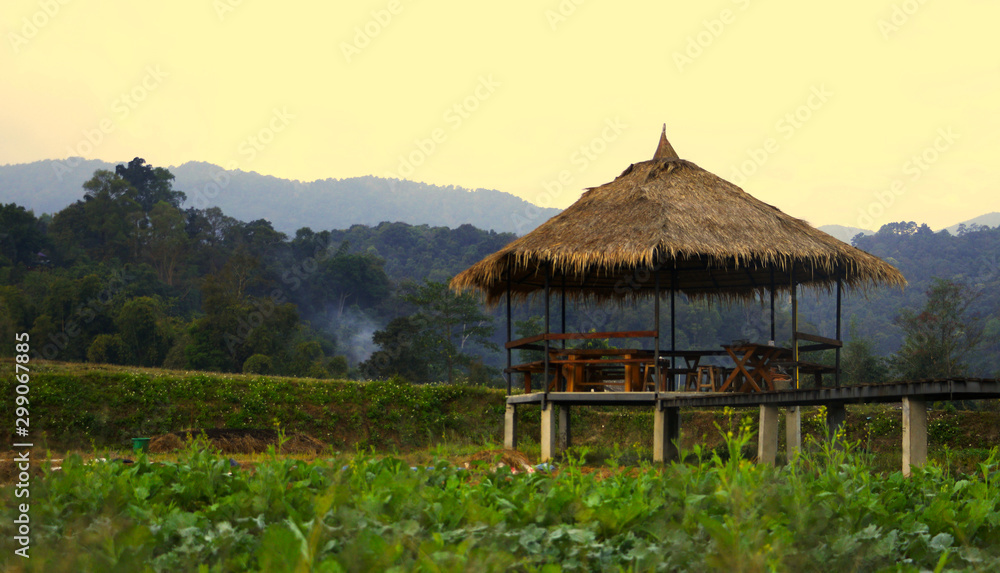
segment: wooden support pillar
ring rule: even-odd
[[[654,288],[654,320],[655,324],[654,347],[654,372],[653,376],[654,390],[654,400],[658,399],[658,394],[660,390],[661,371],[660,358],[660,330],[661,326],[660,307],[660,279],[659,268],[654,268],[655,283]]]
[[[541,411],[540,454],[540,461],[545,462],[553,459],[557,446],[556,410],[557,406],[551,402],[547,402]]]
[[[766,463],[775,465],[778,440],[778,407],[767,405],[761,405],[760,410],[758,438],[758,463]]]
[[[828,432],[828,439],[837,449],[843,449],[843,438],[837,440],[837,434],[841,431],[845,424],[846,420],[846,407],[842,404],[827,404],[826,420]]]
[[[544,289],[544,332],[545,336],[544,341],[544,372],[543,377],[544,395],[542,403],[544,413],[544,408],[549,391],[550,379],[550,340],[549,335],[551,331],[550,326],[550,263],[546,262],[545,270]],[[562,390],[557,386],[556,391]]]
[[[836,340],[842,341],[841,323],[842,307],[842,278],[838,277],[837,281],[836,296]],[[841,380],[841,347],[835,348],[835,386],[839,387]]]
[[[926,463],[927,455],[927,418],[926,401],[904,397],[902,403],[902,471],[904,476],[910,476],[912,466],[922,465]]]
[[[661,408],[657,406],[654,410],[654,425],[653,456],[654,462],[664,463],[679,460],[680,420],[680,409],[676,407]]]
[[[776,290],[775,275],[775,271],[773,266],[770,271],[770,342],[776,345],[775,320],[775,294]]]
[[[506,281],[506,342],[510,343],[512,339],[512,315],[511,306],[512,284],[510,264],[510,256],[508,256],[508,267]],[[513,374],[510,370],[512,366],[512,350],[506,347],[506,372],[505,376],[508,396],[512,393],[512,381],[511,379]]]
[[[794,266],[792,262],[789,273],[790,277],[791,306],[793,359],[795,363],[793,381],[792,387],[797,390],[800,388],[800,372],[798,364],[799,360],[799,353],[797,336],[798,328],[798,313],[797,290],[795,279]]]
[[[785,418],[786,424],[786,446],[787,460],[790,462],[798,453],[801,448],[801,407],[795,406],[787,409]]]
[[[561,328],[560,332],[565,334],[567,330],[566,319],[566,277],[564,272],[562,277],[561,294]],[[566,339],[564,338],[561,342],[562,349],[566,349]]]
[[[570,412],[570,407],[567,403],[559,406],[558,423],[558,446],[560,451],[564,451],[570,447],[572,440],[571,435]]]
[[[518,445],[517,436],[517,405],[508,403],[506,406],[505,416],[504,437],[504,448],[508,450],[516,450]]]
[[[675,295],[678,287],[677,280],[677,270],[675,266],[671,273],[671,297],[670,301],[671,341],[670,349],[672,354],[670,359],[671,363],[671,369],[676,369],[676,356],[672,353],[676,353],[676,324],[675,301]],[[667,386],[667,391],[677,391],[676,382],[676,377],[672,374],[670,377],[671,382]]]

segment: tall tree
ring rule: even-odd
[[[473,358],[468,352],[474,344],[495,351],[500,348],[490,340],[494,330],[491,317],[483,311],[478,300],[470,293],[455,294],[445,283],[427,281],[422,285],[416,286],[413,292],[404,296],[404,300],[416,306],[418,310],[417,315],[423,319],[424,333],[431,349],[429,360],[442,362],[449,383],[454,382],[454,372],[457,366],[467,366]]]
[[[161,167],[154,168],[146,163],[144,159],[136,157],[126,165],[117,165],[115,175],[127,181],[135,190],[135,199],[144,213],[149,213],[157,203],[164,201],[175,208],[179,208],[187,196],[181,191],[172,190],[172,182],[175,176],[166,169]]]
[[[902,347],[891,359],[892,368],[902,379],[947,378],[964,375],[969,367],[965,359],[978,348],[983,338],[983,319],[969,312],[975,301],[976,295],[968,286],[951,280],[935,279],[928,291],[926,304],[918,314],[904,309],[896,320],[905,333]]]
[[[871,340],[858,334],[857,321],[852,317],[848,330],[848,341],[844,346],[844,359],[841,366],[847,382],[855,384],[876,383],[884,383],[888,378],[888,368],[884,358],[875,354],[874,345]]]
[[[12,266],[23,265],[30,266],[38,263],[39,253],[42,249],[50,248],[50,242],[34,213],[14,203],[4,205],[0,204],[0,267],[8,264]]]
[[[144,253],[156,270],[159,280],[170,286],[174,286],[174,275],[187,250],[189,240],[185,230],[186,222],[183,213],[175,207],[164,201],[160,201],[152,209],[149,214],[149,223],[147,227],[139,231]]]

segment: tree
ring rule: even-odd
[[[493,333],[492,317],[484,313],[475,297],[468,293],[455,294],[445,283],[426,281],[423,285],[417,286],[415,291],[403,297],[408,302],[416,306],[418,310],[417,315],[424,320],[423,336],[426,336],[431,350],[428,359],[432,362],[437,361],[443,364],[449,384],[454,382],[454,371],[457,366],[467,366],[473,357],[467,352],[474,344],[495,351],[500,349],[490,339]]]
[[[166,169],[161,167],[154,168],[146,163],[144,159],[136,157],[126,165],[118,165],[115,170],[115,175],[127,181],[135,190],[135,199],[144,213],[149,213],[158,202],[166,202],[177,210],[187,197],[183,192],[172,190],[172,182],[175,176]]]
[[[902,348],[891,358],[891,365],[897,375],[906,380],[933,378],[948,378],[964,375],[969,368],[965,358],[976,350],[982,341],[984,332],[982,317],[971,315],[970,310],[977,296],[968,286],[954,281],[935,278],[927,293],[927,300],[924,307],[918,314],[904,309],[895,320],[904,332]]]
[[[842,369],[847,382],[855,384],[876,383],[885,383],[888,379],[888,367],[884,358],[875,354],[874,345],[870,339],[861,336],[858,332],[856,320],[852,318],[848,327],[849,340],[844,346],[844,355],[842,365]]]
[[[0,267],[9,264],[13,266],[21,265],[30,266],[38,262],[38,253],[43,249],[51,248],[49,240],[33,212],[13,203],[5,205],[0,204]]]
[[[147,226],[139,231],[144,253],[153,265],[160,281],[170,286],[174,286],[175,271],[186,253],[189,242],[185,229],[186,223],[183,213],[175,207],[164,201],[159,201],[149,213],[149,221]]]
[[[122,363],[149,367],[161,365],[171,345],[172,335],[161,305],[157,300],[144,296],[131,299],[124,303],[118,313],[115,321],[121,346],[119,355]]]
[[[371,255],[346,253],[346,242],[333,257],[321,263],[319,285],[326,297],[334,298],[336,313],[335,318],[341,317],[348,301],[362,308],[369,308],[376,305],[388,296],[390,291],[390,280],[383,269],[381,260]]]
[[[91,179],[84,184],[85,194],[83,199],[57,213],[52,222],[51,229],[57,245],[65,252],[72,253],[82,250],[94,260],[107,260],[117,258],[122,261],[130,260],[135,255],[135,222],[141,214],[141,208],[136,200],[137,196],[136,190],[124,179],[107,170],[98,170]]]
[[[429,358],[433,350],[430,339],[427,335],[424,317],[405,316],[392,319],[385,328],[374,333],[372,339],[379,349],[372,353],[368,360],[359,365],[362,374],[371,379],[378,379],[399,376],[415,383],[429,382],[432,376]]]

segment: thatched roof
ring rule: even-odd
[[[602,300],[631,298],[651,295],[657,272],[663,292],[670,290],[673,278],[676,289],[689,295],[743,300],[767,293],[774,279],[777,291],[790,289],[789,269],[794,268],[796,283],[829,288],[840,277],[846,286],[906,285],[901,272],[882,260],[849,245],[749,195],[740,188],[677,156],[663,131],[653,159],[631,165],[612,182],[588,190],[572,206],[455,277],[450,286],[457,290],[475,289],[484,292],[490,305],[503,299],[509,274],[514,295],[523,298],[544,288],[545,267],[551,268],[551,286],[558,290],[564,285],[569,296]]]

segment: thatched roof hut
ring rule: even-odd
[[[565,288],[566,296],[600,300],[616,300],[652,295],[655,283],[687,295],[747,300],[770,290],[789,291],[791,282],[829,288],[840,280],[848,287],[891,285],[902,287],[907,282],[899,271],[880,259],[851,246],[755,198],[738,187],[686,160],[680,159],[666,138],[665,127],[653,159],[631,165],[614,181],[586,191],[572,206],[455,277],[450,286],[457,290],[477,289],[485,293],[488,305],[501,301],[509,286],[514,298],[524,298],[545,288],[546,269],[553,288]]]

